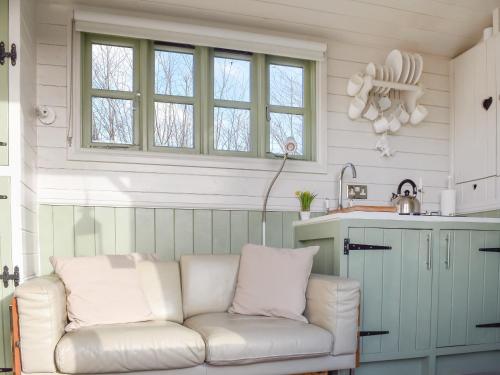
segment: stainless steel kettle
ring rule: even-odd
[[[407,215],[420,215],[420,203],[417,197],[417,186],[413,181],[409,179],[405,179],[399,184],[396,195],[393,192],[391,202],[396,206],[398,214]],[[406,190],[402,194],[402,189],[405,184],[410,184],[412,187],[412,193],[410,196],[410,190]]]

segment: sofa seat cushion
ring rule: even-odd
[[[224,365],[247,364],[261,362],[328,355],[332,352],[333,338],[330,332],[314,325],[284,318],[253,316],[225,313],[211,313],[192,317],[183,322],[186,326],[200,333],[206,343],[206,361],[212,365]]]
[[[187,368],[203,363],[205,359],[205,345],[203,339],[197,332],[176,323],[164,321],[151,321],[149,322],[105,325],[85,327],[69,332],[62,337],[57,346],[55,355],[56,363],[59,372],[73,374],[143,371],[148,370],[161,370]]]

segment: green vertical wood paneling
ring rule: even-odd
[[[403,352],[409,352],[415,350],[415,338],[417,330],[417,326],[415,323],[417,318],[418,280],[418,271],[419,267],[417,267],[419,260],[419,231],[413,231],[409,230],[402,233],[402,243],[403,249],[401,263],[401,274],[405,276],[401,280],[401,302],[399,318],[400,324],[399,341],[400,339],[400,350]]]
[[[96,255],[101,255],[116,254],[116,244],[115,229],[116,225],[115,220],[115,209],[111,207],[95,207],[94,213],[95,221],[94,225],[95,233],[95,249]]]
[[[189,254],[193,254],[194,250],[194,242],[193,235],[194,237],[193,224],[193,210],[175,210],[174,218],[175,226],[175,259],[179,259],[182,255]]]
[[[212,211],[208,210],[194,210],[194,230],[193,237],[194,249],[194,253],[199,254],[211,254],[213,241],[212,234]]]
[[[74,215],[74,236],[75,256],[92,256],[96,254],[95,243],[95,224],[94,207],[80,207],[78,206],[73,209]]]
[[[437,266],[439,274],[438,293],[437,340],[437,346],[442,347],[450,345],[451,335],[451,321],[453,274],[453,272],[450,265],[449,269],[446,265],[448,246],[453,250],[454,244],[454,237],[451,231],[441,231],[439,241],[439,262]],[[452,242],[448,245],[448,241]],[[452,258],[451,263],[454,262]]]
[[[473,231],[475,232],[471,232],[471,238],[469,252],[469,276],[468,293],[467,330],[467,344],[478,344],[482,342],[482,335],[485,330],[476,329],[475,325],[481,323],[482,319],[483,305],[485,268],[484,259],[484,253],[478,251],[479,248],[485,247],[485,232]]]
[[[381,351],[387,353],[398,352],[399,336],[401,296],[401,281],[402,277],[401,272],[402,236],[402,231],[398,229],[388,229],[383,231],[383,244],[392,247],[392,251],[381,251],[383,272],[382,277],[382,321],[381,326],[384,330],[388,330],[390,334],[381,336]]]
[[[54,246],[53,244],[54,252],[54,256],[75,256],[75,246],[74,248],[75,238],[74,213],[74,206],[53,206],[53,218]]]
[[[383,292],[382,288],[383,280],[383,253],[374,251],[366,251],[364,259],[364,297],[365,311],[370,313],[365,313],[363,317],[363,330],[386,330],[382,325],[382,310]],[[368,336],[363,339],[363,353],[379,353],[381,350],[381,336]],[[378,228],[365,228],[364,243],[373,244],[383,244],[384,240],[383,235],[383,230]]]
[[[7,199],[0,200],[0,266],[8,266],[12,271],[12,238],[11,231],[12,227],[11,218],[11,189],[9,177],[0,177],[0,195],[7,195]],[[0,298],[0,331],[3,335],[3,346],[0,340],[0,366],[10,367],[12,353],[11,352],[9,343],[10,337],[10,319],[8,307],[12,298],[13,286],[10,282],[9,287],[5,288],[1,285]]]
[[[415,307],[417,312],[416,331],[416,335],[415,346],[416,350],[423,350],[431,348],[431,332],[432,310],[432,280],[433,270],[436,265],[432,265],[432,270],[427,267],[427,254],[429,244],[431,247],[430,251],[433,253],[431,231],[420,231],[419,239],[418,260],[417,267],[418,271],[417,286],[417,298]]]
[[[53,207],[48,205],[41,205],[39,209],[39,236],[40,258],[40,272],[45,275],[52,272],[52,267],[50,263],[49,258],[54,255],[54,236],[53,213]]]
[[[469,273],[470,232],[466,231],[453,231],[454,238],[451,254],[451,263],[453,279],[452,284],[452,300],[451,323],[451,330],[450,345],[464,345],[466,342],[468,300],[467,296]]]
[[[484,253],[484,267],[485,271],[484,278],[484,287],[482,313],[482,323],[493,322],[498,322],[500,321],[497,317],[499,302],[500,302],[498,298],[499,286],[498,279],[500,271],[500,254],[496,253]],[[485,232],[485,247],[491,248],[500,247],[500,232]],[[487,343],[492,343],[496,342],[496,331],[500,331],[500,329],[495,330],[491,329],[483,329],[482,336],[482,342]]]
[[[163,260],[179,259],[182,254],[240,253],[242,247],[246,242],[261,244],[262,236],[261,215],[260,211],[198,209],[194,210],[159,208],[129,208],[41,205],[40,210],[40,242],[42,274],[53,272],[48,260],[53,255],[79,256],[99,254],[125,254],[135,252],[154,252]],[[269,246],[284,246],[293,248],[293,221],[298,219],[298,213],[290,212],[270,212],[267,222]],[[331,273],[329,269],[323,269],[324,273]],[[325,257],[333,256],[326,251]]]
[[[155,253],[155,214],[154,209],[144,208],[137,208],[136,211],[135,228],[136,236],[136,252],[143,253]]]
[[[115,208],[115,229],[116,233],[115,237],[116,241],[116,254],[126,254],[130,253],[135,252],[136,235],[135,228],[136,230],[135,221],[135,208]]]
[[[268,212],[266,216],[266,245],[272,247],[282,247],[283,241],[283,230],[282,226],[283,224],[283,212]]]
[[[285,248],[294,248],[294,233],[293,222],[299,220],[299,212],[283,212],[283,225],[282,223],[283,237],[282,246]]]
[[[239,254],[243,245],[248,243],[249,238],[248,211],[230,211],[230,252],[234,254]]]
[[[221,254],[230,253],[231,241],[230,236],[231,238],[230,211],[213,210],[213,234],[212,232],[213,239],[213,254]]]
[[[155,209],[155,253],[159,256],[161,260],[175,260],[175,245],[174,222],[174,209]]]
[[[250,211],[248,219],[248,229],[249,243],[261,245],[262,243],[262,211]]]

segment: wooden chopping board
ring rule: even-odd
[[[341,210],[336,209],[334,210],[330,210],[329,212],[330,214],[337,213],[358,212],[356,211],[369,212],[397,212],[397,210],[395,206],[378,206],[358,205],[354,205],[356,206],[342,208]]]

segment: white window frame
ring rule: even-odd
[[[68,48],[68,60],[72,65],[72,69],[68,69],[68,74],[73,86],[68,88],[68,101],[72,106],[69,117],[71,141],[67,148],[67,159],[71,161],[98,162],[174,166],[205,167],[231,169],[238,169],[252,171],[273,171],[280,167],[281,159],[253,158],[233,156],[169,153],[160,153],[152,151],[140,151],[125,149],[110,149],[86,148],[82,146],[81,121],[81,32],[73,31],[69,36],[69,42],[72,48]],[[296,172],[312,174],[328,174],[327,149],[327,63],[325,58],[316,62],[316,75],[315,80],[316,96],[315,107],[316,121],[315,126],[316,130],[312,140],[315,144],[315,154],[312,161],[298,160],[289,160],[285,169],[289,172]],[[228,30],[219,28],[210,28],[211,32],[226,35],[232,34]],[[256,43],[262,39],[262,34],[255,34]],[[68,30],[72,30],[72,19],[68,23]],[[245,50],[245,43],[239,46],[239,50]],[[252,33],[245,33],[248,38],[252,37]],[[273,41],[272,36],[266,39]]]

